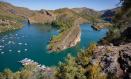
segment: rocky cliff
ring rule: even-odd
[[[130,79],[131,77],[131,70],[130,72],[131,68],[131,43],[127,44],[118,46],[112,46],[114,45],[108,46],[97,46],[97,47],[94,51],[94,55],[93,55],[91,60],[92,64],[96,64],[94,63],[99,62],[101,67],[102,67],[102,71],[107,74],[110,75],[112,74],[118,78],[121,79],[125,78],[126,79]]]
[[[32,13],[34,14],[29,17],[28,18],[28,19],[31,24],[34,23],[38,23],[43,24],[47,23],[51,24],[55,19],[56,18],[54,14],[52,12],[45,10],[42,10],[38,11],[34,13]]]
[[[122,4],[121,8],[119,8],[119,12],[117,9],[117,14],[114,16],[113,21],[113,26],[109,28],[109,32],[107,36],[104,40],[103,43],[106,44],[112,43],[116,46],[110,45],[112,46],[98,46],[95,52],[94,58],[92,59],[92,63],[96,62],[98,60],[101,65],[102,68],[104,73],[108,74],[108,77],[109,75],[111,79],[113,77],[111,76],[116,76],[116,78],[121,79],[131,79],[131,32],[130,34],[131,28],[131,1],[129,0],[121,0]],[[105,42],[107,43],[104,43]]]
[[[96,24],[92,26],[95,30],[100,30],[104,28],[111,27],[113,25],[111,23],[107,22],[99,22],[101,23],[96,23]]]
[[[0,33],[9,31],[14,30],[21,28],[22,28],[22,24],[18,22],[15,21],[15,20],[1,19],[0,20]]]
[[[63,32],[62,32],[60,36],[54,39],[52,39],[49,45],[49,49],[51,52],[56,51],[61,51],[68,48],[75,46],[78,42],[80,42],[81,33],[79,25],[77,21],[75,21],[73,27],[70,28]]]
[[[8,3],[4,2],[1,2],[0,0],[0,33],[3,32],[5,32],[18,29],[22,27],[22,23],[21,22],[27,18],[27,17],[33,13],[34,12],[30,10],[25,8],[20,7],[16,7]]]

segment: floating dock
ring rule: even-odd
[[[50,72],[51,70],[51,68],[47,67],[44,65],[42,65],[37,62],[36,62],[33,60],[26,58],[22,59],[24,60],[18,61],[19,62],[24,66],[29,65],[36,65],[36,66],[39,70],[44,71]]]

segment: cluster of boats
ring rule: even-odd
[[[24,42],[26,43],[19,42],[20,37],[21,38],[25,38],[24,37],[23,35],[13,34],[8,34],[10,35],[1,36],[0,39],[0,54],[3,54],[7,52],[12,52],[13,51],[18,53],[23,52],[29,51],[28,50],[26,47],[28,44],[28,43]],[[25,47],[24,49],[20,50],[15,48],[16,50],[11,49],[14,47],[18,47],[21,46]]]
[[[26,58],[22,59],[24,60],[19,61],[23,66],[28,65],[36,65],[36,66],[39,70],[47,72],[51,72],[51,68],[47,67],[44,65],[42,65],[38,63],[33,60]]]

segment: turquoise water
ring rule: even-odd
[[[41,64],[45,64],[43,65],[50,66],[57,65],[59,61],[63,61],[65,57],[66,57],[68,53],[71,53],[71,55],[76,56],[80,48],[84,48],[88,47],[91,42],[96,42],[103,38],[106,35],[107,29],[103,29],[99,31],[97,31],[93,30],[89,24],[82,24],[81,27],[81,31],[82,33],[81,38],[81,42],[76,46],[60,52],[61,53],[53,54],[49,54],[49,51],[47,50],[47,46],[50,39],[52,35],[57,35],[58,33],[57,29],[52,27],[53,26],[47,25],[38,25],[32,24],[34,25],[28,25],[27,23],[23,23],[25,24],[23,28],[19,30],[7,33],[1,34],[0,37],[0,71],[2,71],[6,68],[9,68],[14,71],[18,70],[21,66],[21,64],[17,62],[25,58],[29,58],[34,60],[35,61],[39,62]]]

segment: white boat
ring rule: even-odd
[[[26,45],[27,45],[27,43],[23,44]]]
[[[23,67],[25,65],[33,64],[36,65],[37,68],[41,70],[49,70],[49,68],[44,65],[42,65],[36,62],[33,62],[35,61],[27,58],[25,58],[22,60],[18,62],[22,63]]]
[[[4,48],[6,46],[0,46],[0,48]]]
[[[24,49],[24,51],[27,51],[29,49]]]
[[[9,52],[12,52],[12,50],[9,50]]]
[[[16,52],[20,53],[22,51],[19,50]]]
[[[44,65],[42,65],[41,68],[45,69],[47,67]]]
[[[6,52],[1,52],[1,54],[4,54]]]
[[[11,44],[12,42],[13,41],[8,41],[8,44]]]
[[[17,43],[20,45],[22,45],[22,43]]]

